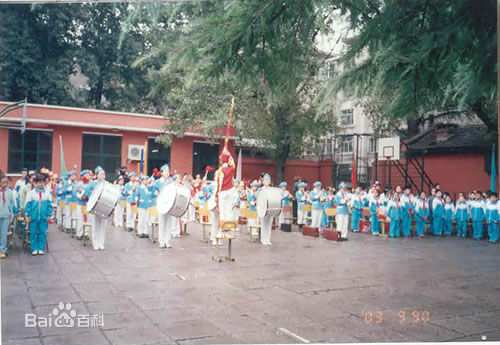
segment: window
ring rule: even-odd
[[[106,178],[112,181],[115,177],[115,171],[120,168],[121,162],[121,155],[122,137],[120,136],[101,135],[91,134],[83,134],[82,151],[82,169],[89,169],[93,171],[97,165],[102,166],[106,172]]]
[[[150,176],[155,168],[159,169],[165,164],[170,164],[170,147],[167,147],[160,143],[156,142],[155,138],[148,138],[148,175]]]
[[[37,170],[44,167],[51,170],[52,168],[52,137],[53,133],[49,131],[28,130],[23,134],[18,130],[10,129],[9,134],[8,161],[8,173],[20,173],[23,168],[30,170]]]
[[[353,125],[353,109],[347,109],[341,111],[340,124],[345,126],[348,125]]]
[[[342,138],[341,145],[342,152],[353,152],[353,137],[351,136],[347,136]]]
[[[337,180],[340,182],[346,182],[351,181],[352,173],[352,164],[339,164],[338,167],[337,176]]]

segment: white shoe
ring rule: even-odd
[[[167,248],[171,248],[171,244],[169,243],[164,246]]]
[[[44,251],[39,250],[38,253],[38,255],[44,255]]]
[[[36,251],[32,251],[32,255],[35,256],[39,253]]]
[[[105,250],[105,248],[106,247],[102,246],[98,249],[103,250]]]
[[[96,246],[92,247],[95,249],[93,250],[99,250],[100,248]]]
[[[161,248],[166,248],[166,245],[164,243],[160,243],[159,246]]]

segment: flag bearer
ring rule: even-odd
[[[9,178],[5,175],[0,177],[0,258],[2,259],[6,257],[7,249],[7,244],[9,227],[12,220],[15,214],[14,211],[15,202],[14,197],[12,192],[7,188],[9,184]]]
[[[442,192],[437,190],[433,199],[432,206],[432,223],[433,235],[437,236],[441,236],[443,231],[444,223],[445,212],[444,208],[445,204],[444,200],[442,198]]]
[[[90,181],[90,170],[84,169],[80,174],[80,181],[78,181],[73,191],[76,201],[78,205],[76,213],[78,218],[77,221],[77,227],[76,231],[77,239],[80,240],[85,236],[88,238],[89,234],[88,233],[88,229],[83,227],[84,219],[84,215],[82,211],[82,207],[86,204],[83,197],[84,191]]]
[[[74,196],[73,192],[76,187],[76,182],[77,175],[76,171],[72,170],[69,173],[69,180],[65,182],[64,189],[64,197],[66,204],[64,216],[64,227],[66,228],[66,232],[69,233],[71,230],[71,218],[77,217],[77,211],[71,211],[69,203],[76,203],[77,201],[76,197]]]
[[[305,217],[304,213],[303,208],[306,202],[306,196],[305,189],[306,183],[301,181],[298,185],[298,189],[296,193],[295,197],[297,201],[297,223],[299,227],[299,230],[302,231],[302,227],[304,223]]]
[[[138,228],[137,235],[141,238],[147,238],[150,234],[148,223],[148,217],[149,219],[148,210],[152,205],[153,196],[154,192],[154,189],[151,185],[150,178],[145,175],[141,177],[141,184],[136,190],[138,210]]]
[[[454,204],[452,203],[451,196],[447,193],[445,197],[444,216],[444,235],[449,237],[452,233],[455,210]]]
[[[372,197],[369,202],[369,206],[371,219],[371,234],[375,236],[376,236],[380,235],[380,231],[379,212],[381,204],[379,193],[378,189],[374,189],[372,192]]]
[[[486,211],[486,220],[488,228],[488,235],[490,243],[497,243],[499,238],[499,224],[498,226],[499,218],[499,214],[498,209],[499,203],[497,199],[497,193],[492,192],[490,196],[490,202]]]
[[[113,222],[115,227],[123,227],[123,215],[124,209],[123,211],[122,201],[126,200],[125,196],[123,195],[124,187],[124,176],[120,175],[117,180],[117,186],[119,187],[120,193],[120,198],[114,210],[114,217]]]
[[[348,199],[347,188],[346,183],[341,183],[339,186],[339,190],[335,196],[336,210],[336,214],[335,218],[337,227],[337,230],[341,232],[341,237],[343,241],[347,240],[348,229],[349,211],[347,204]]]
[[[129,175],[129,181],[124,188],[123,193],[126,198],[127,203],[126,208],[126,227],[129,232],[133,231],[135,225],[136,213],[133,213],[132,206],[136,206],[136,197],[135,193],[139,185],[138,180],[137,174],[132,171]]]
[[[274,217],[270,216],[266,216],[264,217],[260,217],[261,227],[261,243],[264,245],[271,245],[271,234],[273,219]],[[271,181],[271,177],[270,175],[266,173],[263,178],[263,185],[260,192],[264,192],[267,188],[272,188],[270,187]]]
[[[105,250],[105,240],[106,230],[108,222],[108,218],[101,217],[91,213],[92,231],[92,242],[94,250]],[[97,166],[94,171],[97,177],[97,179],[89,182],[83,192],[84,197],[88,199],[97,185],[104,182],[106,177],[104,169],[100,166]]]
[[[354,190],[354,194],[352,196],[351,203],[352,207],[351,230],[354,232],[358,232],[360,231],[359,226],[360,221],[362,217],[362,210],[365,204],[361,192],[361,188],[360,186],[356,186]]]
[[[420,194],[420,198],[415,201],[415,208],[414,213],[415,211],[416,234],[419,238],[425,238],[425,233],[424,235],[427,220],[429,216],[429,204],[426,198],[426,193],[422,191]]]
[[[464,193],[460,193],[459,199],[456,204],[454,218],[457,222],[457,237],[465,237],[467,234],[467,223],[470,219],[469,214],[468,203],[465,199]]]
[[[313,189],[310,193],[310,199],[312,204],[311,227],[315,227],[319,228],[320,235],[322,233],[321,224],[321,220],[323,215],[324,209],[324,204],[326,200],[326,196],[325,192],[321,190],[322,185],[320,181],[316,181],[313,185]]]
[[[282,208],[287,207],[291,206],[291,201],[292,197],[290,193],[287,189],[287,183],[284,181],[279,184],[279,188],[281,189],[281,204]],[[287,219],[291,218],[290,217],[290,211],[284,212],[283,209],[279,216],[279,225],[284,224],[282,223],[287,223]]]
[[[173,227],[173,222],[178,220],[174,217],[166,213],[164,214],[159,214],[159,229],[158,240],[160,248],[170,248],[171,246],[172,231]],[[155,192],[156,198],[163,186],[170,183],[174,183],[170,176],[170,172],[168,164],[164,164],[160,169],[161,173],[161,177],[156,181],[154,186]]]
[[[470,202],[471,217],[473,229],[473,235],[474,239],[478,240],[482,238],[483,232],[483,222],[485,215],[485,205],[482,200],[480,192],[476,192],[474,201]]]
[[[399,193],[395,192],[392,199],[388,202],[387,211],[387,215],[390,219],[389,237],[400,237],[400,225],[403,209],[399,197]]]
[[[404,191],[401,197],[402,212],[401,217],[401,225],[402,235],[408,238],[411,233],[411,229],[412,215],[414,211],[413,208],[411,190],[410,186],[405,186]]]
[[[46,242],[46,234],[48,226],[48,223],[52,214],[52,197],[50,191],[44,188],[44,178],[38,174],[34,180],[34,188],[29,191],[26,197],[26,202],[24,211],[30,224],[30,242],[32,255],[43,255],[44,253]]]

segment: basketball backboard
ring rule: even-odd
[[[378,160],[400,160],[400,137],[389,137],[387,138],[378,138],[378,145],[377,149],[378,153]]]

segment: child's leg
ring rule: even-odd
[[[425,224],[421,218],[420,220],[417,216],[416,219],[416,235],[419,236],[423,235],[424,229]]]
[[[499,238],[499,224],[497,223],[492,223],[488,225],[491,226],[491,232],[489,228],[489,240],[493,242],[498,242]]]
[[[31,219],[33,220],[30,223],[30,243],[31,251],[37,251],[38,249],[38,237],[39,237],[38,233],[40,221],[35,220]]]
[[[359,216],[357,211],[353,211],[352,213],[351,226],[351,230],[359,230],[359,226],[360,216]]]
[[[0,218],[0,253],[6,253],[7,251],[7,241],[9,225],[9,218]]]
[[[402,219],[401,223],[402,233],[403,236],[409,236],[411,232],[411,216],[409,215],[405,215]]]
[[[451,220],[446,219],[444,223],[444,234],[449,235],[451,235],[451,228],[452,224]]]
[[[374,234],[379,234],[380,230],[380,226],[378,216],[377,214],[372,214],[371,217],[371,233]]]
[[[38,244],[38,248],[37,250],[41,251],[45,251],[46,241],[46,235],[48,227],[48,222],[44,219],[45,220],[40,220],[39,225],[39,229]]]
[[[480,221],[473,221],[473,226],[474,238],[477,239],[481,239],[482,237],[482,222]]]

